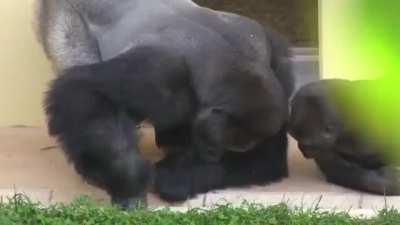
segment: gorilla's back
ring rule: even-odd
[[[262,27],[254,21],[234,14],[216,11],[201,7],[188,0],[120,0],[123,4],[113,4],[119,6],[105,10],[98,10],[98,12],[107,13],[109,20],[105,23],[98,23],[95,16],[87,17],[91,30],[98,39],[100,51],[104,60],[112,58],[127,50],[138,46],[149,45],[162,45],[176,49],[190,59],[195,60],[198,66],[200,61],[219,58],[223,53],[225,60],[239,54],[255,61],[262,60],[268,60],[266,38]]]
[[[217,11],[201,7],[188,0],[116,0],[112,1],[102,0],[38,0],[43,3],[41,9],[48,14],[42,14],[40,20],[44,24],[42,33],[45,49],[47,48],[49,55],[59,69],[105,61],[120,55],[129,50],[145,46],[159,46],[183,57],[189,69],[193,87],[197,95],[203,98],[198,100],[205,104],[211,103],[219,104],[216,99],[222,102],[232,101],[233,95],[230,91],[224,91],[222,96],[211,96],[208,90],[224,87],[230,90],[237,90],[236,84],[242,83],[246,80],[257,80],[262,83],[265,97],[276,89],[281,89],[272,69],[272,46],[263,27],[255,21],[235,14]],[[45,21],[52,21],[49,25]]]

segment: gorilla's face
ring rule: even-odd
[[[194,140],[197,152],[202,159],[211,162],[215,162],[220,160],[226,151],[239,152],[245,152],[255,147],[263,138],[246,129],[246,127],[242,125],[240,120],[234,117],[222,109],[218,108],[213,108],[204,111],[199,114],[194,125]]]
[[[214,90],[210,90],[206,99],[214,99],[211,103],[208,102],[201,107],[195,119],[193,126],[193,137],[194,145],[201,158],[208,161],[219,161],[224,154],[228,152],[242,153],[254,149],[266,139],[275,135],[287,124],[288,116],[288,102],[282,86],[270,71],[258,68],[253,68],[250,70],[245,70],[235,67],[225,78],[218,81],[218,89]]]
[[[313,155],[322,151],[331,149],[335,144],[339,136],[343,130],[343,126],[339,114],[334,105],[330,102],[325,93],[321,92],[315,92],[313,93],[308,93],[304,95],[301,93],[294,98],[292,102],[292,109],[289,124],[289,132],[298,142],[298,146],[306,158],[313,158]]]

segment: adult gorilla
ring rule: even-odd
[[[52,85],[46,101],[50,133],[57,136],[69,158],[79,173],[87,180],[105,189],[111,196],[114,203],[132,206],[142,199],[151,176],[149,165],[138,155],[137,140],[134,136],[137,124],[147,118],[155,126],[157,143],[167,154],[166,158],[156,165],[154,188],[162,198],[173,201],[184,200],[198,193],[228,186],[259,184],[275,181],[287,175],[286,149],[287,143],[285,128],[288,114],[287,97],[291,92],[293,85],[288,60],[288,47],[281,37],[265,29],[255,21],[233,14],[203,8],[187,0],[40,0],[38,6],[38,33],[45,50],[59,75]]]

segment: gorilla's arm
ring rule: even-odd
[[[287,137],[286,130],[283,129],[275,135],[265,140],[251,151],[243,153],[227,152],[219,162],[204,162],[204,160],[197,157],[194,151],[187,151],[181,154],[173,155],[169,155],[157,165],[155,184],[155,190],[164,199],[171,201],[182,201],[195,196],[197,194],[207,192],[214,189],[225,188],[231,186],[263,185],[268,183],[277,181],[288,176],[287,157]]]
[[[51,60],[57,71],[73,67],[71,66],[84,65],[94,63],[101,61],[101,58],[96,38],[91,33],[82,15],[74,5],[74,1],[68,0],[37,0],[37,15],[36,13],[37,33],[38,37],[42,44],[47,55]]]
[[[187,116],[191,114],[191,102],[187,71],[180,56],[171,55],[171,52],[149,47],[140,47],[111,60],[90,65],[76,67],[66,70],[52,83],[46,99],[46,111],[48,115],[50,134],[57,137],[66,154],[73,163],[77,171],[87,180],[106,190],[111,196],[114,202],[127,206],[131,206],[143,199],[150,176],[150,167],[141,156],[138,150],[136,132],[136,125],[147,117],[158,130],[162,131],[174,125],[184,122]]]
[[[325,175],[328,181],[346,187],[360,190],[377,194],[394,195],[400,194],[400,177],[395,168],[388,167],[384,167],[375,170],[371,169],[366,169],[353,162],[350,162],[341,157],[335,152],[326,151],[326,152],[315,154],[315,161]]]
[[[136,121],[130,118],[126,113],[100,94],[93,91],[92,86],[86,82],[81,82],[80,78],[85,76],[85,71],[78,67],[74,70],[69,72],[75,74],[66,74],[56,79],[47,95],[46,104],[46,111],[48,115],[50,134],[56,136],[68,158],[73,164],[77,172],[89,182],[106,190],[111,197],[113,202],[128,207],[134,206],[145,202],[145,192],[150,176],[150,167],[141,157],[137,147],[136,126]]]
[[[388,164],[384,157],[384,153],[380,149],[384,147],[366,138],[359,138],[360,134],[352,132],[343,132],[344,134],[338,139],[335,147],[333,150],[342,157],[349,161],[359,164],[362,167],[368,169],[378,169]]]

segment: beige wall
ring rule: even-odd
[[[359,32],[366,28],[361,26],[360,25],[360,18],[356,16],[359,11],[357,11],[360,2],[365,0],[319,0],[320,39],[321,63],[321,73],[323,78],[365,79],[370,78],[375,78],[381,72],[381,68],[375,64],[366,66],[365,55],[366,52],[371,52],[371,50],[367,50],[368,46],[358,45],[365,38],[361,36],[362,32]]]
[[[35,38],[32,26],[33,4],[33,0],[0,0],[0,13],[2,21],[2,26],[0,30],[0,126],[21,125],[42,125],[44,121],[42,106],[42,95],[51,76],[50,66]]]
[[[345,40],[341,38],[349,32],[345,27],[346,21],[344,21],[345,16],[343,14],[349,11],[342,10],[349,6],[349,2],[353,0],[319,0],[319,4],[320,36],[320,47],[321,63],[320,61],[321,69],[321,73],[323,78],[332,78],[336,77],[347,78],[348,74],[348,70],[346,67],[346,63],[343,59],[342,55],[345,50],[345,46],[340,44]]]

